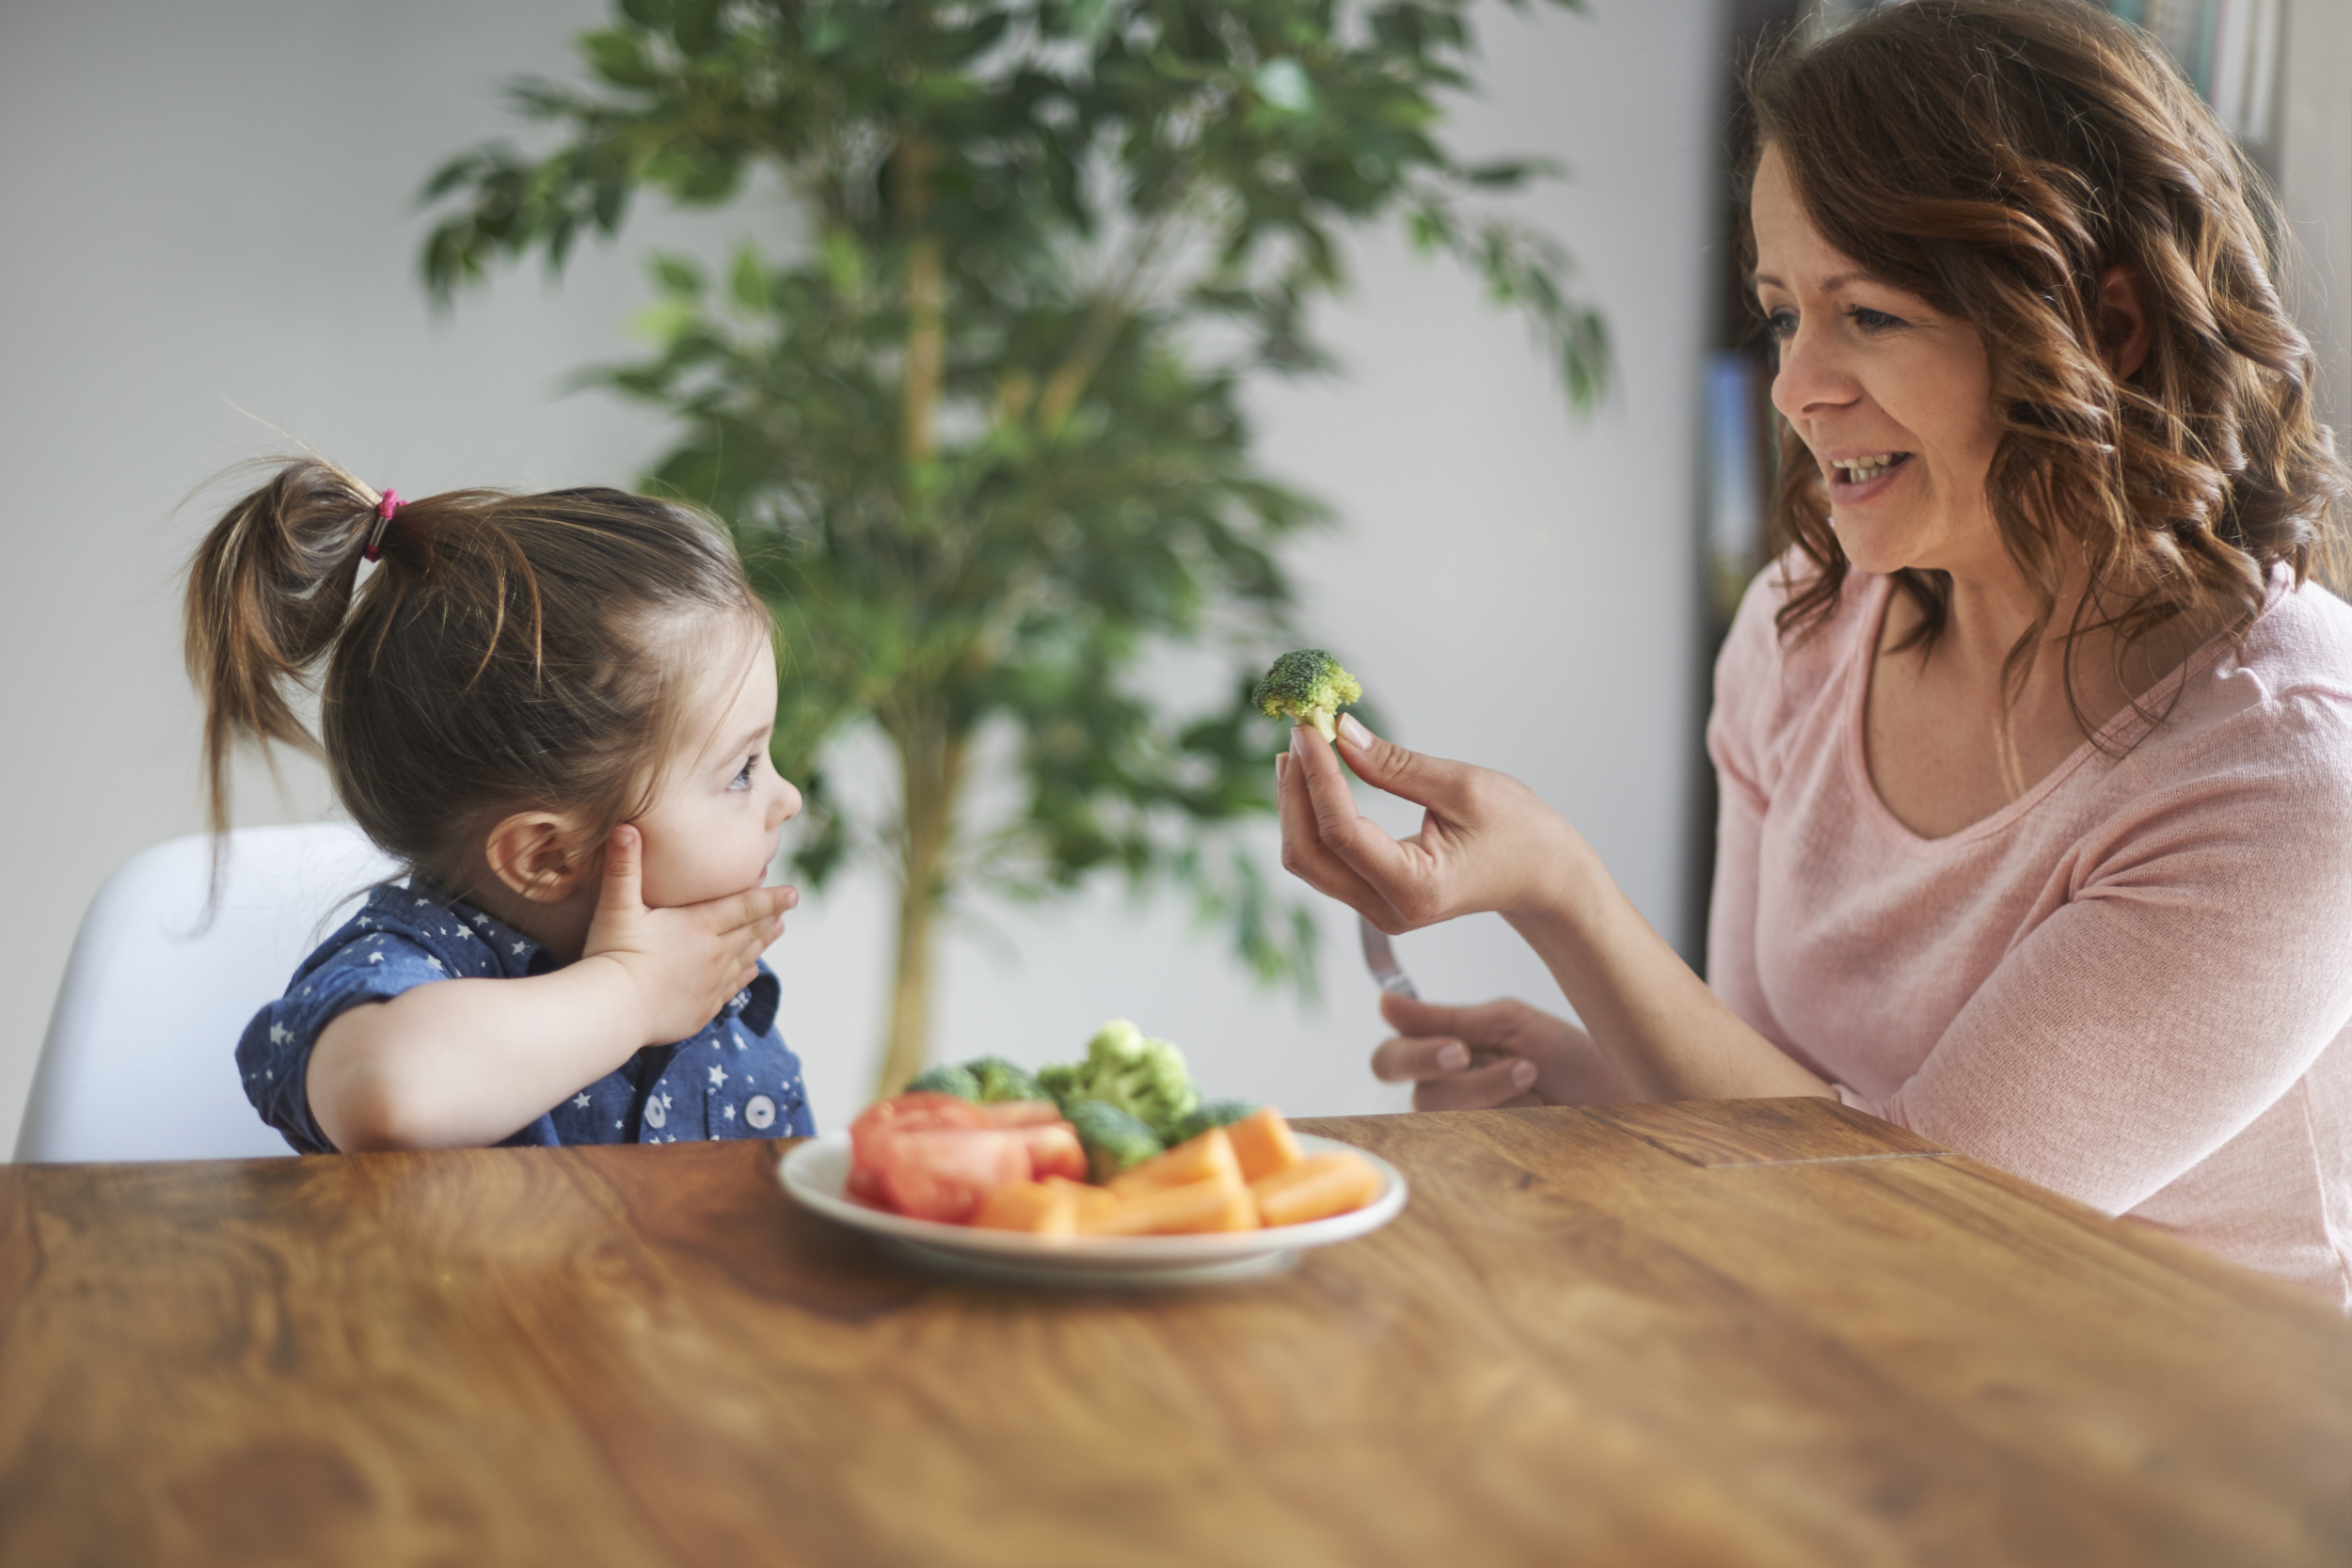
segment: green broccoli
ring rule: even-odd
[[[1011,1101],[1033,1101],[1050,1098],[1027,1071],[1000,1057],[985,1056],[965,1063],[964,1068],[976,1079],[977,1090],[977,1098],[983,1103]]]
[[[1036,1080],[1068,1112],[1073,1102],[1092,1100],[1107,1103],[1137,1118],[1162,1138],[1197,1107],[1199,1097],[1180,1050],[1168,1041],[1146,1037],[1136,1024],[1124,1019],[1105,1022],[1089,1042],[1085,1061],[1074,1064],[1059,1064],[1041,1069]]]
[[[1299,649],[1279,657],[1252,692],[1251,703],[1269,718],[1290,717],[1297,725],[1311,725],[1328,740],[1334,739],[1336,709],[1362,698],[1362,687],[1322,649]]]
[[[910,1081],[906,1085],[907,1091],[942,1093],[975,1101],[983,1099],[980,1082],[967,1067],[951,1064],[939,1064],[927,1069]]]
[[[1200,1102],[1196,1109],[1178,1122],[1168,1137],[1170,1147],[1183,1143],[1209,1130],[1241,1120],[1260,1109],[1258,1102],[1242,1100],[1227,1099]]]
[[[1148,1125],[1119,1108],[1099,1100],[1084,1099],[1066,1105],[1065,1113],[1088,1155],[1090,1178],[1100,1184],[1162,1151],[1162,1143]]]

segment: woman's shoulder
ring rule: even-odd
[[[2262,612],[2226,657],[2224,667],[2251,675],[2273,701],[2305,697],[2335,705],[2352,702],[2352,607],[2314,579],[2296,586],[2286,580],[2282,570]]]
[[[2131,751],[2133,784],[2141,789],[2200,791],[2243,814],[2264,800],[2316,834],[2328,823],[2327,837],[2352,848],[2352,609],[2316,581],[2296,586],[2276,583],[2263,610],[2241,635],[2222,642],[2186,667],[2185,684],[2146,741]]]
[[[1783,631],[1781,611],[1812,582],[1816,568],[1792,551],[1767,566],[1749,584],[1716,661],[1710,740],[1721,764],[1725,744],[1755,752],[1753,766],[1760,769],[1777,736],[1786,735],[1823,704],[1835,702],[1841,684],[1835,677],[1874,628],[1887,591],[1884,578],[1849,571],[1826,614]]]

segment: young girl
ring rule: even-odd
[[[249,1098],[298,1151],[803,1135],[813,1131],[797,1059],[774,1030],[779,982],[760,958],[797,894],[762,885],[784,822],[802,802],[767,753],[777,693],[771,624],[723,531],[682,508],[604,488],[519,496],[464,490],[404,503],[320,461],[294,462],[229,510],[199,548],[187,586],[187,662],[207,706],[204,748],[213,827],[226,830],[228,757],[240,737],[322,751],[339,799],[373,842],[411,869],[404,884],[379,886],[246,1030],[237,1057]],[[286,697],[324,659],[318,740],[312,740]]]

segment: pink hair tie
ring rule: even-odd
[[[387,489],[375,510],[376,521],[363,550],[363,559],[373,562],[380,558],[382,542],[388,525],[399,506],[398,491]]]

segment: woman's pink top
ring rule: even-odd
[[[1723,784],[1718,863],[1709,933],[1709,984],[1741,1017],[1860,1107],[1961,1152],[2253,1267],[2312,1286],[2352,1309],[2352,611],[2316,584],[2290,592],[2283,571],[2244,639],[2211,642],[2142,700],[2166,717],[2151,729],[2128,709],[2022,798],[1989,818],[1939,840],[1919,837],[1889,814],[1868,777],[1862,736],[1865,690],[1892,579],[1852,573],[1834,618],[1809,637],[1784,644],[1772,620],[1787,592],[1778,565],[1751,587],[1719,661],[1708,745]]]

